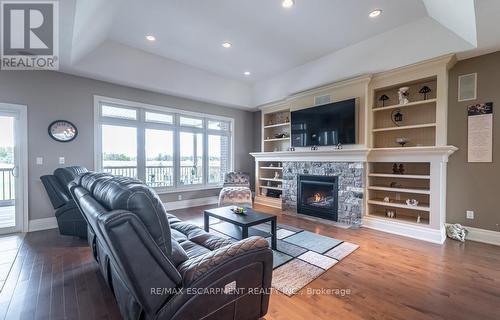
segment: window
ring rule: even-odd
[[[172,109],[101,97],[96,97],[96,134],[97,138],[96,169],[113,174],[141,179],[148,185],[161,191],[203,188],[222,184],[224,174],[232,169],[232,119]]]
[[[102,155],[103,163],[102,167],[103,171],[127,177],[137,178],[137,129],[132,127],[117,126],[111,125],[102,125]],[[117,137],[121,137],[118,140]]]

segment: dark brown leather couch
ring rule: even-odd
[[[235,243],[207,233],[195,225],[183,222],[171,214],[167,214],[157,194],[138,180],[97,173],[84,173],[69,185],[72,196],[88,222],[88,240],[105,279],[114,293],[122,315],[126,319],[258,319],[267,313],[272,273],[272,252],[264,238],[253,237]]]

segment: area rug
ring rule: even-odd
[[[297,293],[308,284],[315,279],[334,266],[340,261],[360,247],[358,245],[333,238],[324,236],[283,224],[278,224],[277,237],[277,250],[273,250],[273,274],[272,287],[288,296],[292,296]],[[217,222],[210,225],[210,232],[229,239],[236,240],[222,231],[227,229],[219,226],[225,222]],[[252,227],[255,233],[261,232],[270,233],[271,228],[269,223]],[[271,238],[266,236],[266,240],[271,244]]]

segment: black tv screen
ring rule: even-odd
[[[341,144],[345,145],[356,143],[356,99],[347,100],[323,105],[295,111],[291,113],[291,129],[292,147],[321,146],[331,146]]]

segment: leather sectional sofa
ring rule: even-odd
[[[267,313],[272,273],[272,251],[264,238],[254,237],[235,242],[209,234],[193,224],[183,222],[173,215],[166,213],[162,203],[156,193],[138,180],[88,172],[81,175],[69,184],[69,190],[88,222],[88,242],[103,275],[116,298],[123,318],[128,319],[259,319]]]

